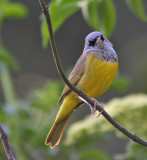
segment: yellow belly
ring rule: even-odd
[[[91,53],[87,56],[87,63],[85,69],[84,74],[78,83],[76,87],[80,89],[86,94],[90,97],[96,98],[106,91],[106,90],[111,84],[117,72],[118,68],[118,62],[114,62],[102,60],[96,57]],[[58,113],[56,120],[59,121],[63,118],[73,110],[74,110],[77,104],[81,102],[82,101],[78,98],[76,93],[72,91],[67,95],[66,95]]]
[[[80,89],[90,97],[96,98],[97,97],[104,93],[108,88],[111,84],[117,72],[118,68],[118,62],[115,62],[102,60],[98,58],[91,53],[90,53],[87,58],[87,64],[85,72],[83,76],[79,82],[77,86],[77,88],[79,88]]]

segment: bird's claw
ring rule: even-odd
[[[100,108],[100,111],[97,117],[95,118],[97,118],[101,115],[104,110],[104,106],[97,101],[96,99],[92,98],[91,98],[94,102],[94,106],[91,106],[90,104],[90,110],[92,107],[92,111],[94,108],[95,112],[97,110],[96,108],[97,104]]]

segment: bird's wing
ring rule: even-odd
[[[68,79],[73,85],[77,85],[77,84],[80,80],[84,72],[86,61],[86,59],[87,55],[86,57],[85,53],[81,55],[76,64],[70,75]],[[68,94],[71,90],[66,84],[65,86],[60,97],[58,101],[58,105],[60,103],[64,96]]]

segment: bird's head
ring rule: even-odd
[[[111,43],[108,39],[104,37],[102,33],[100,32],[94,31],[96,32],[91,32],[90,35],[89,33],[85,39],[85,43],[84,52],[86,52],[90,50],[105,50],[110,49],[112,48],[112,44]]]

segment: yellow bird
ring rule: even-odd
[[[69,81],[86,94],[91,98],[95,98],[99,96],[105,92],[111,84],[117,72],[118,68],[118,60],[116,52],[114,50],[112,45],[110,41],[103,36],[102,33],[96,31],[91,33],[86,37],[84,49],[82,54],[78,60],[74,68],[69,77]],[[80,99],[79,99],[77,94],[70,89],[66,84],[59,100],[60,103],[63,98],[65,98],[64,99],[60,108],[58,112],[55,120],[47,136],[45,143],[48,145],[50,144],[50,147],[53,148],[57,145],[58,145],[61,139],[63,132],[68,121],[73,111],[83,103],[84,102]],[[93,112],[93,110],[91,107],[91,111]]]

